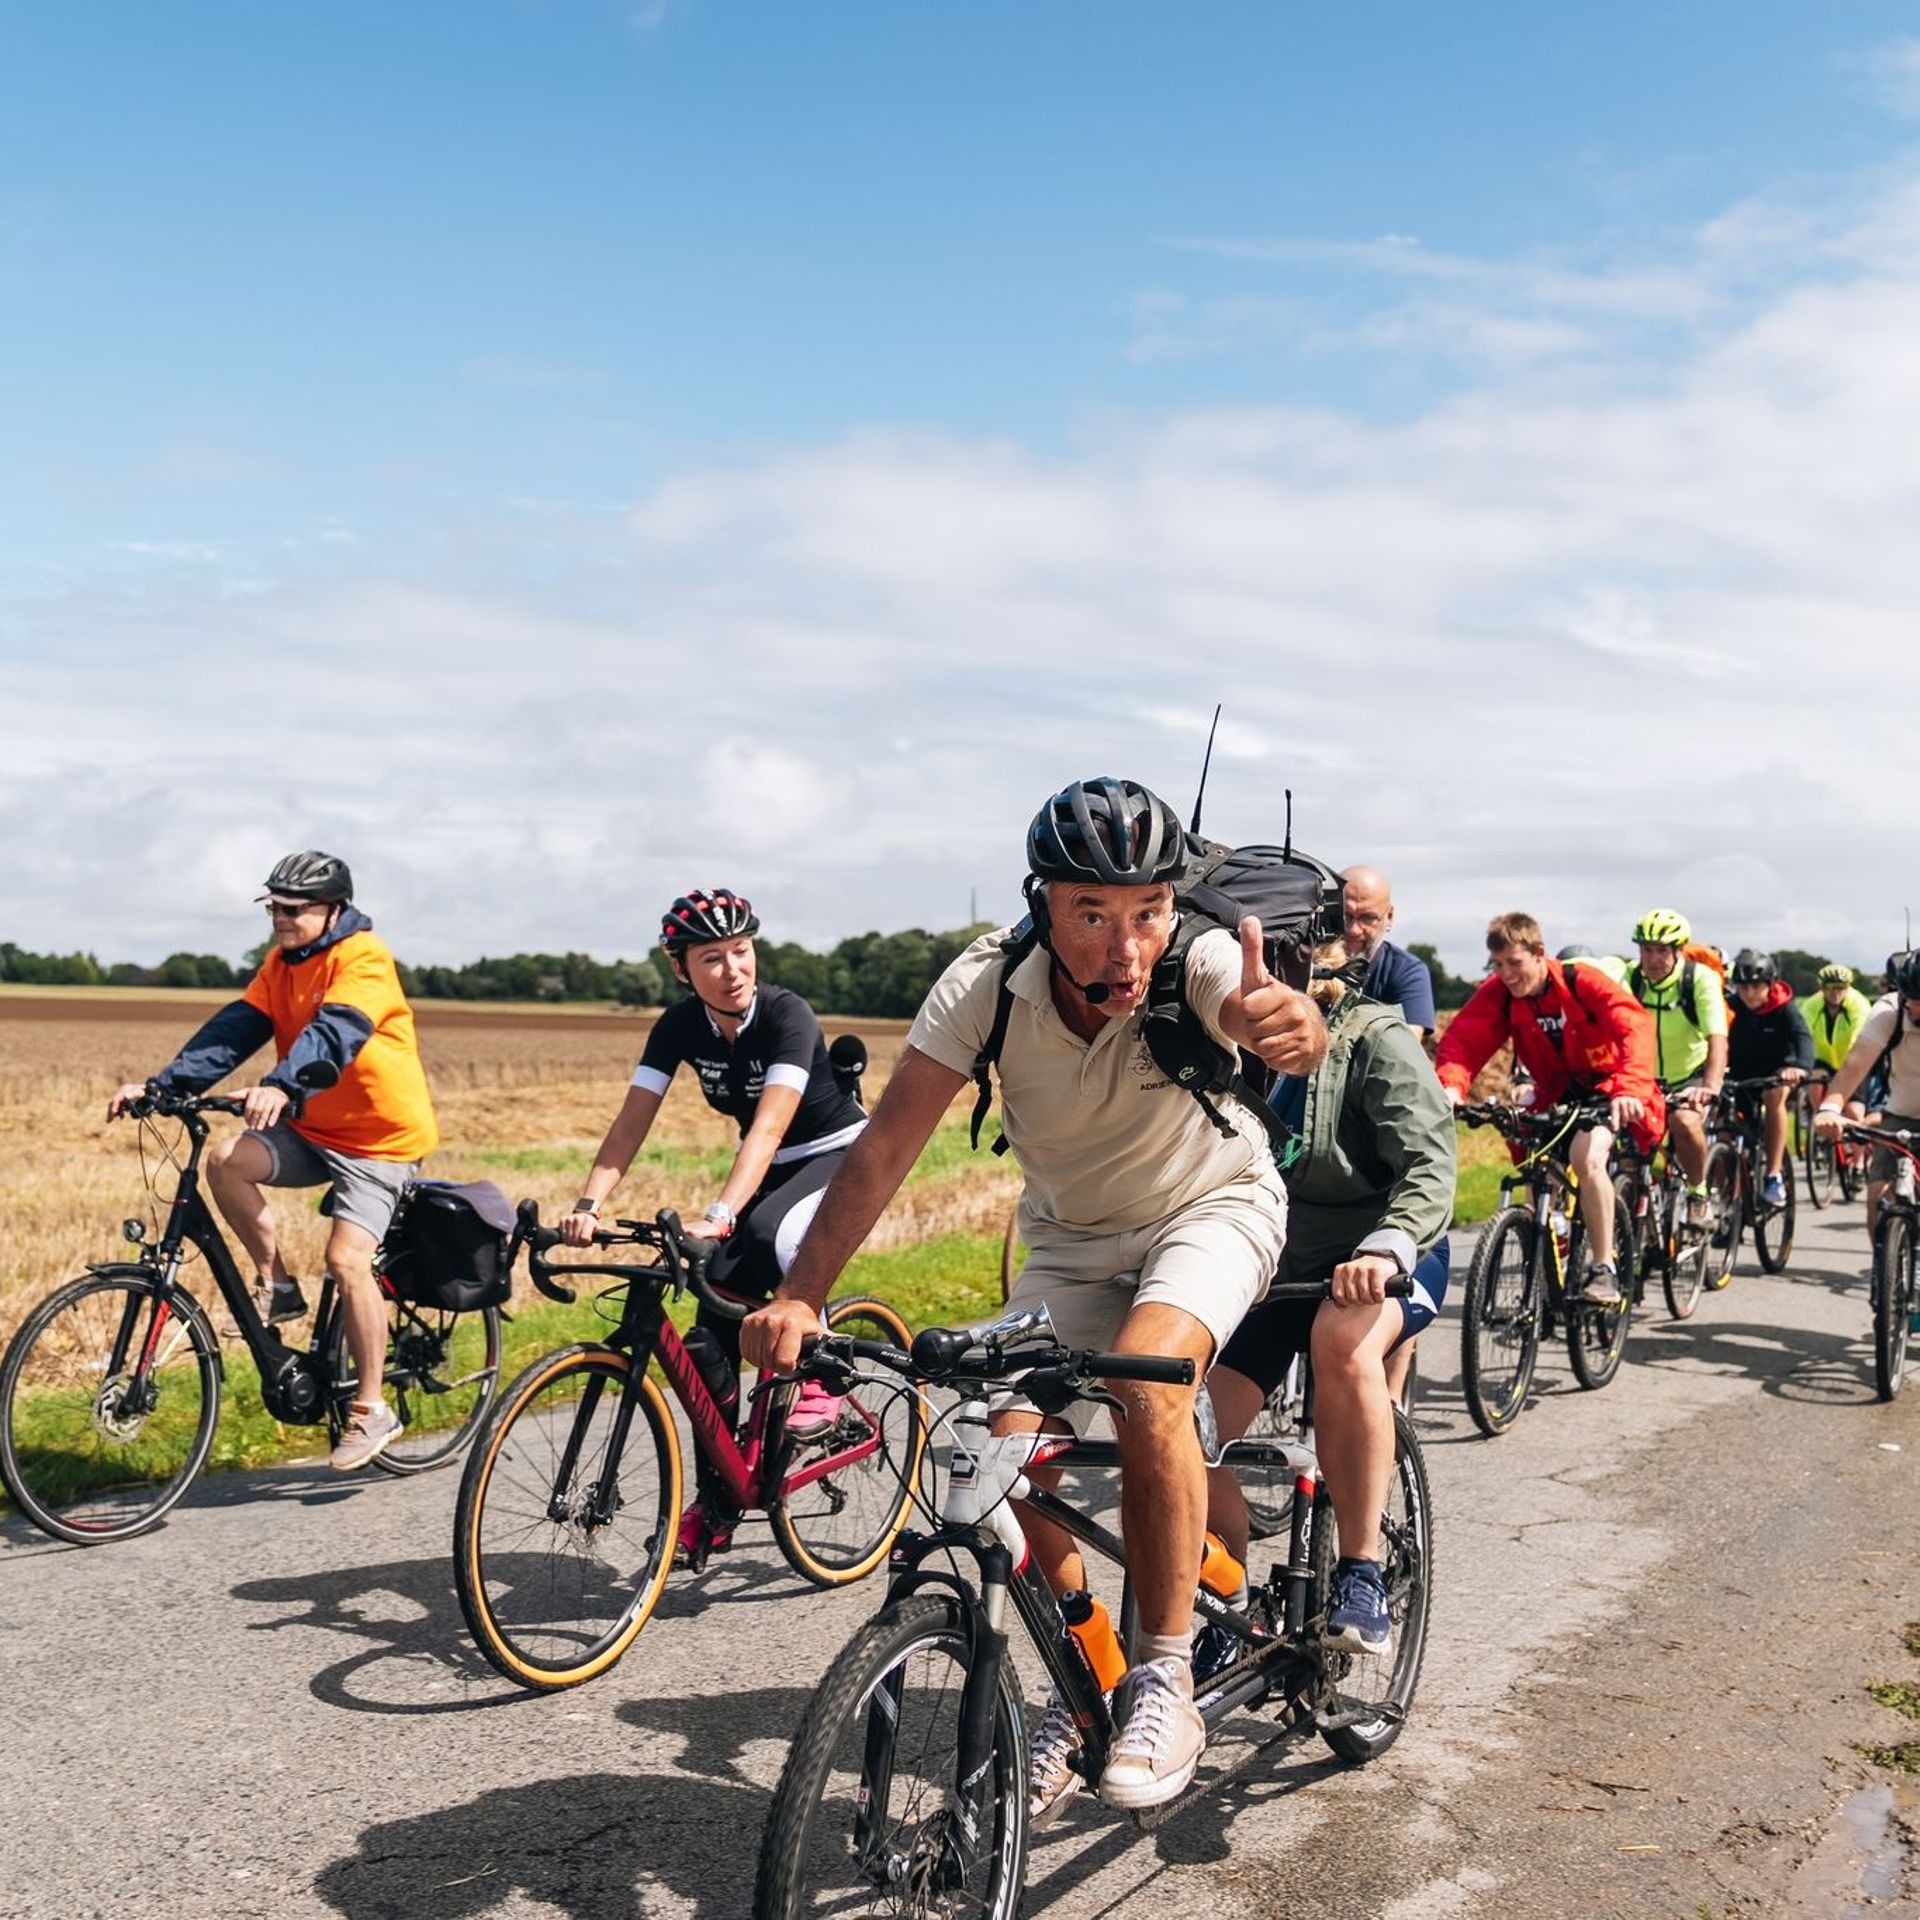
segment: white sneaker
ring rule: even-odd
[[[1193,1703],[1191,1666],[1178,1657],[1163,1657],[1132,1669],[1114,1692],[1119,1731],[1099,1783],[1099,1796],[1106,1804],[1124,1809],[1152,1808],[1176,1797],[1190,1783],[1206,1745],[1205,1723]]]
[[[1068,1708],[1056,1690],[1050,1689],[1044,1713],[1031,1738],[1029,1764],[1029,1824],[1037,1828],[1054,1818],[1085,1782],[1073,1763],[1080,1754],[1082,1739]]]
[[[404,1432],[404,1425],[384,1402],[371,1410],[353,1409],[347,1426],[329,1458],[329,1466],[336,1471],[352,1471],[366,1466]]]

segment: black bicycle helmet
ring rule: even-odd
[[[335,856],[316,850],[305,850],[287,855],[274,865],[264,884],[268,895],[334,904],[351,901],[353,892],[352,877],[347,864]]]
[[[1920,998],[1920,948],[1890,955],[1887,973],[1889,989],[1905,998]]]
[[[1113,886],[1143,886],[1180,881],[1189,864],[1188,842],[1179,818],[1165,801],[1137,782],[1104,776],[1075,782],[1054,795],[1035,816],[1027,837],[1027,862],[1034,879]]]
[[[1750,949],[1743,949],[1735,956],[1730,969],[1730,979],[1734,985],[1771,983],[1779,977],[1776,962],[1770,954]]]
[[[697,889],[676,898],[663,917],[659,944],[670,953],[678,953],[693,945],[713,943],[755,934],[761,925],[749,901],[729,890],[718,888],[711,890]]]

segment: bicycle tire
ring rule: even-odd
[[[1289,1528],[1292,1510],[1294,1477],[1285,1467],[1234,1460],[1232,1465],[1247,1507],[1251,1537],[1262,1539],[1275,1537]],[[1280,1442],[1299,1439],[1301,1403],[1296,1386],[1301,1364],[1297,1359],[1249,1424],[1245,1439]]]
[[[158,1362],[149,1372],[144,1408],[128,1402],[135,1381],[115,1357],[143,1350],[160,1297],[156,1274],[142,1265],[126,1264],[94,1270],[62,1285],[27,1315],[0,1361],[0,1477],[18,1508],[42,1533],[75,1545],[97,1545],[133,1538],[158,1524],[186,1492],[205,1464],[217,1425],[223,1371],[216,1338],[197,1301],[176,1286],[166,1307],[172,1326],[162,1323]]]
[[[626,1353],[596,1345],[576,1345],[550,1353],[523,1371],[502,1395],[464,1469],[454,1520],[454,1584],[475,1644],[500,1673],[532,1691],[558,1691],[592,1679],[619,1660],[652,1616],[673,1563],[681,1501],[681,1460],[675,1427],[656,1383],[643,1372],[635,1384],[634,1415],[619,1462],[619,1505],[608,1523],[585,1527],[579,1507],[602,1473],[612,1417],[634,1368]],[[579,1436],[572,1469],[563,1485],[559,1471],[576,1429]]]
[[[1702,1272],[1707,1291],[1722,1291],[1731,1283],[1737,1268],[1744,1225],[1744,1212],[1739,1153],[1733,1144],[1723,1141],[1711,1147],[1706,1165],[1704,1182],[1709,1198],[1710,1220],[1703,1234],[1709,1252]]]
[[[1789,1165],[1784,1183],[1785,1199],[1782,1205],[1770,1208],[1762,1199],[1755,1204],[1752,1225],[1753,1240],[1762,1270],[1768,1273],[1778,1273],[1784,1269],[1793,1252],[1796,1214],[1796,1185]]]
[[[1572,1228],[1567,1259],[1569,1282],[1566,1332],[1571,1366],[1583,1389],[1596,1390],[1608,1384],[1616,1375],[1623,1359],[1631,1324],[1633,1304],[1628,1265],[1632,1257],[1633,1236],[1632,1219],[1617,1193],[1609,1190],[1613,1216],[1612,1255],[1622,1294],[1617,1306],[1594,1305],[1578,1299],[1574,1278],[1585,1270],[1585,1222],[1577,1212]]]
[[[407,1476],[445,1466],[462,1453],[482,1427],[498,1390],[502,1327],[497,1307],[459,1313],[384,1297],[388,1325],[383,1387],[404,1431],[374,1458],[374,1466],[391,1475]],[[359,1382],[345,1339],[345,1316],[337,1297],[327,1333],[317,1342],[326,1357],[333,1390],[328,1409],[330,1436],[338,1441]]]
[[[1835,1138],[1809,1123],[1803,1139],[1803,1167],[1809,1199],[1817,1211],[1823,1209],[1831,1203],[1840,1180]]]
[[[1651,1263],[1648,1236],[1651,1220],[1650,1189],[1646,1175],[1636,1163],[1632,1169],[1615,1173],[1612,1183],[1617,1200],[1626,1209],[1629,1223],[1630,1265],[1622,1269],[1623,1283],[1631,1279],[1636,1304],[1642,1296],[1644,1285]],[[1643,1194],[1648,1195],[1649,1205],[1644,1213],[1639,1204]]]
[[[838,1654],[801,1717],[763,1831],[752,1912],[755,1920],[799,1920],[814,1914],[943,1914],[981,1920],[1015,1920],[1024,1881],[1027,1833],[1027,1736],[1010,1660],[1003,1660],[994,1712],[994,1736],[984,1804],[990,1826],[980,1837],[974,1862],[981,1886],[936,1884],[953,1824],[961,1689],[974,1642],[954,1597],[922,1593],[886,1606]],[[880,1834],[865,1831],[877,1805]]]
[[[1383,1517],[1383,1562],[1394,1634],[1391,1651],[1382,1657],[1323,1650],[1333,1707],[1342,1714],[1371,1706],[1390,1707],[1393,1714],[1322,1729],[1322,1738],[1335,1755],[1350,1765],[1365,1764],[1386,1751],[1397,1739],[1413,1702],[1423,1662],[1432,1600],[1433,1565],[1432,1502],[1423,1453],[1411,1420],[1395,1409],[1395,1468]],[[1323,1489],[1313,1511],[1308,1615],[1310,1627],[1326,1618],[1338,1549],[1337,1528],[1331,1503]]]
[[[1524,1209],[1509,1206],[1497,1214],[1484,1229],[1469,1268],[1462,1303],[1462,1386],[1474,1423],[1490,1438],[1506,1430],[1523,1410],[1537,1362],[1540,1336],[1540,1284],[1534,1252],[1533,1219]]]
[[[1902,1388],[1916,1286],[1914,1224],[1912,1216],[1904,1212],[1884,1212],[1876,1230],[1872,1282],[1874,1329],[1875,1391],[1881,1402],[1892,1401]]]
[[[1692,1230],[1692,1238],[1684,1224],[1685,1199],[1681,1189],[1671,1190],[1665,1210],[1667,1243],[1670,1250],[1663,1270],[1663,1286],[1670,1315],[1675,1320],[1691,1319],[1705,1288],[1708,1268],[1713,1258],[1711,1230]]]
[[[775,1541],[794,1572],[822,1589],[848,1585],[866,1576],[885,1560],[912,1507],[926,1436],[925,1403],[917,1389],[890,1375],[868,1375],[847,1396],[838,1426],[828,1435],[795,1443],[787,1458],[789,1469],[803,1469],[877,1431],[881,1441],[876,1451],[842,1469],[775,1497],[768,1510]],[[862,1293],[830,1301],[825,1314],[830,1330],[907,1347],[912,1337],[905,1322],[889,1303]]]

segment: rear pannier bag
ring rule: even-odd
[[[511,1290],[509,1247],[515,1213],[505,1193],[491,1181],[466,1184],[424,1180],[409,1187],[398,1231],[389,1248],[386,1272],[396,1294],[403,1300],[448,1311],[473,1311],[507,1303]]]

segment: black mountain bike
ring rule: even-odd
[[[320,1293],[309,1349],[291,1349],[263,1323],[200,1187],[209,1113],[243,1114],[237,1097],[151,1093],[128,1109],[159,1153],[147,1179],[151,1191],[168,1165],[178,1174],[163,1228],[155,1242],[137,1217],[122,1223],[130,1258],[91,1264],[27,1315],[0,1362],[0,1477],[19,1508],[41,1531],[82,1546],[132,1538],[156,1525],[181,1498],[205,1464],[213,1442],[225,1369],[218,1338],[181,1272],[193,1250],[203,1258],[257,1369],[261,1397],[272,1418],[291,1426],[324,1426],[337,1442],[359,1389],[335,1282],[328,1276]],[[386,1274],[385,1247],[396,1244],[403,1213],[397,1212],[375,1263],[388,1311],[390,1337],[383,1384],[406,1431],[373,1461],[389,1474],[411,1474],[448,1463],[467,1445],[487,1411],[497,1384],[501,1336],[498,1309],[456,1312],[399,1298]],[[189,1144],[183,1161],[153,1123],[162,1117],[180,1121]]]
[[[824,1336],[805,1365],[830,1385],[856,1367],[893,1369],[910,1393],[931,1386],[958,1390],[962,1400],[950,1415],[955,1460],[941,1514],[932,1532],[901,1535],[886,1603],[835,1660],[803,1715],[771,1807],[760,1853],[754,1920],[797,1920],[798,1915],[946,1915],[1011,1920],[1020,1906],[1028,1839],[1028,1735],[1008,1638],[1015,1620],[1083,1732],[1078,1768],[1096,1783],[1116,1733],[1105,1696],[1054,1596],[1028,1557],[1015,1499],[1124,1568],[1122,1541],[1078,1508],[1027,1481],[1024,1469],[1038,1439],[1047,1462],[1117,1463],[1117,1446],[1052,1435],[987,1436],[987,1392],[1006,1383],[1042,1412],[1061,1413],[1076,1398],[1111,1402],[1100,1381],[1191,1382],[1190,1361],[1070,1350],[1057,1344],[1045,1311],[1016,1313],[974,1329],[929,1329],[907,1351]],[[1382,1530],[1395,1646],[1379,1659],[1322,1648],[1337,1548],[1332,1512],[1310,1443],[1244,1443],[1226,1453],[1230,1463],[1270,1448],[1300,1479],[1285,1551],[1242,1614],[1200,1587],[1195,1608],[1239,1645],[1239,1656],[1197,1686],[1196,1704],[1210,1729],[1231,1712],[1271,1706],[1284,1730],[1319,1733],[1342,1760],[1363,1763],[1391,1745],[1410,1710],[1424,1651],[1432,1577],[1431,1503],[1418,1440],[1396,1411],[1397,1467]],[[1153,1825],[1164,1808],[1134,1816]]]
[[[1872,1302],[1874,1328],[1876,1393],[1883,1402],[1893,1400],[1900,1392],[1915,1311],[1920,1304],[1920,1201],[1916,1200],[1920,1133],[1849,1124],[1844,1133],[1862,1146],[1887,1148],[1897,1156],[1894,1178],[1886,1184],[1873,1237]]]
[[[843,1394],[839,1419],[828,1432],[800,1439],[786,1423],[799,1384],[795,1376],[761,1376],[743,1429],[731,1400],[721,1404],[666,1312],[668,1301],[688,1291],[720,1313],[739,1319],[759,1303],[720,1292],[703,1270],[715,1242],[683,1239],[678,1216],[664,1210],[652,1221],[620,1220],[593,1233],[595,1247],[632,1249],[632,1261],[552,1264],[546,1255],[564,1243],[528,1200],[518,1212],[535,1287],[560,1303],[576,1298],[557,1276],[610,1276],[620,1283],[599,1296],[611,1325],[603,1340],[564,1347],[532,1363],[507,1388],[463,1475],[454,1524],[454,1572],[460,1604],[475,1642],[495,1669],[524,1687],[544,1691],[574,1686],[607,1670],[627,1651],[652,1616],[674,1564],[683,1493],[682,1449],[668,1400],[649,1371],[653,1360],[684,1410],[695,1441],[740,1511],[765,1510],[784,1558],[808,1582],[828,1588],[861,1579],[884,1560],[907,1513],[926,1431],[919,1399],[857,1385]],[[855,1294],[828,1302],[827,1324],[898,1347],[908,1336],[905,1321],[882,1300]]]
[[[1709,1153],[1706,1181],[1712,1212],[1716,1271],[1724,1269],[1723,1287],[1733,1274],[1743,1229],[1749,1225],[1763,1271],[1779,1273],[1791,1257],[1794,1241],[1797,1186],[1790,1163],[1784,1167],[1784,1202],[1769,1205],[1764,1198],[1765,1127],[1762,1094],[1787,1082],[1778,1074],[1724,1083],[1714,1112],[1715,1143]]]
[[[1610,1195],[1614,1220],[1612,1256],[1623,1297],[1617,1304],[1597,1306],[1576,1297],[1586,1262],[1586,1236],[1576,1180],[1566,1154],[1575,1131],[1610,1120],[1607,1101],[1580,1100],[1539,1112],[1491,1103],[1461,1107],[1458,1115],[1470,1126],[1491,1125],[1524,1150],[1518,1166],[1501,1181],[1502,1207],[1485,1226],[1468,1272],[1462,1302],[1463,1386],[1470,1413],[1483,1433],[1496,1436],[1512,1424],[1526,1405],[1542,1340],[1564,1330],[1574,1373],[1583,1388],[1598,1389],[1614,1378],[1624,1354],[1634,1296],[1636,1264],[1632,1218],[1617,1190]]]

